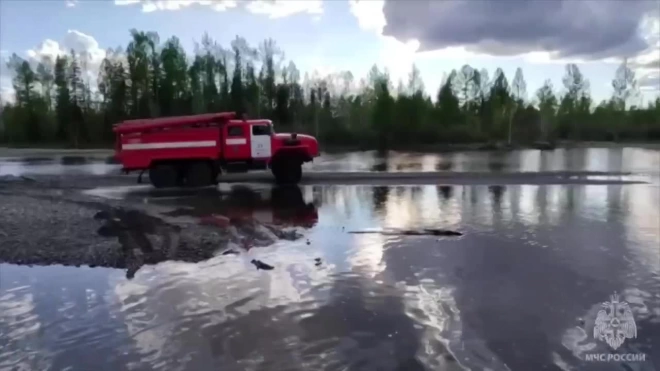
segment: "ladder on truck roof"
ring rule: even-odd
[[[194,124],[201,124],[215,122],[222,120],[227,121],[236,118],[236,112],[221,112],[219,113],[215,113],[194,115],[184,116],[166,117],[151,119],[141,119],[127,120],[115,125],[112,130],[118,134],[124,134],[144,131],[147,130],[183,126]]]

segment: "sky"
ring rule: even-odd
[[[511,82],[517,67],[522,68],[527,84],[527,97],[531,99],[546,79],[550,79],[557,93],[563,90],[562,80],[566,63],[576,63],[590,83],[592,98],[597,102],[612,96],[612,78],[624,57],[634,71],[646,102],[658,96],[660,89],[660,1],[656,0],[385,0],[325,0],[256,1],[248,0],[0,0],[0,90],[2,99],[12,99],[12,74],[6,66],[6,59],[13,53],[34,62],[46,56],[65,54],[72,49],[89,54],[88,68],[94,76],[108,48],[125,47],[130,39],[129,29],[158,32],[161,41],[175,35],[192,55],[194,43],[206,32],[222,45],[228,46],[237,34],[254,46],[267,38],[273,38],[284,52],[287,60],[293,60],[302,73],[319,71],[322,75],[349,69],[357,79],[365,77],[373,64],[388,69],[393,80],[406,80],[413,63],[418,67],[428,93],[435,95],[445,74],[466,64],[479,69],[487,69],[492,77],[496,68],[501,67]]]

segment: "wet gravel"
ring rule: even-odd
[[[208,259],[219,253],[246,251],[253,247],[266,246],[280,239],[296,239],[301,236],[293,230],[287,230],[249,220],[230,220],[225,226],[205,223],[198,217],[189,217],[185,222],[165,214],[160,214],[147,204],[121,199],[114,200],[87,195],[80,191],[101,186],[107,187],[135,185],[136,177],[132,175],[61,174],[54,175],[0,176],[0,262],[19,264],[46,265],[56,264],[97,266],[127,269],[127,276],[132,277],[141,266],[169,260],[196,262]],[[406,173],[378,174],[380,178],[375,179],[372,172],[369,179],[364,173],[315,173],[310,175],[323,182],[380,181],[452,182],[465,183],[492,182],[500,178],[501,174],[491,174],[489,178],[482,174],[468,173]],[[604,174],[600,172],[540,172],[533,175],[522,173],[507,174],[505,183],[589,183],[585,177]],[[245,180],[257,181],[273,180],[263,174],[242,174],[236,179],[229,177],[224,181]],[[625,182],[618,179],[602,182]],[[620,176],[624,173],[605,173]]]
[[[77,265],[99,260],[98,255],[104,255],[108,261],[118,260],[116,242],[97,235],[96,231],[101,225],[99,221],[93,219],[96,210],[73,203],[55,199],[49,200],[28,195],[1,192],[0,198],[0,261],[21,264],[58,264]],[[111,263],[105,264],[96,265],[111,265]]]
[[[192,220],[181,222],[159,215],[147,206],[120,200],[107,200],[84,195],[79,190],[100,183],[100,177],[4,177],[0,178],[0,263],[8,263],[30,265],[50,265],[54,264],[80,266],[84,265],[127,269],[127,278],[132,278],[137,270],[144,265],[155,264],[167,260],[194,262],[202,261],[229,250],[238,251],[271,244],[280,238],[292,240],[301,237],[295,230],[287,230],[249,220],[231,220],[227,226],[208,225]],[[103,177],[103,183],[113,182],[113,177]]]

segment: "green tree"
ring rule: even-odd
[[[617,69],[612,84],[614,92],[613,97],[621,110],[625,110],[631,99],[636,98],[639,94],[639,90],[636,78],[635,77],[635,73],[628,65],[627,59],[625,59]]]
[[[544,85],[536,91],[536,96],[541,117],[540,126],[540,139],[544,141],[548,140],[551,131],[554,126],[556,112],[558,103],[553,90],[553,86],[551,80],[545,80]]]
[[[446,74],[439,87],[428,87],[438,93],[429,96],[419,69],[413,65],[407,81],[391,81],[388,72],[374,65],[362,79],[347,70],[324,75],[310,70],[301,75],[294,62],[285,60],[284,53],[271,38],[254,48],[238,35],[228,46],[221,46],[206,33],[194,47],[194,53],[187,55],[177,37],[171,37],[162,44],[155,32],[131,30],[126,48],[109,49],[100,67],[97,86],[90,86],[90,56],[85,53],[57,57],[54,61],[46,59],[27,61],[14,54],[7,63],[13,79],[15,99],[0,108],[0,140],[8,144],[54,142],[76,146],[111,145],[114,139],[111,126],[125,119],[225,111],[232,111],[273,120],[280,130],[314,134],[326,145],[358,145],[362,148],[403,148],[461,142],[502,142],[552,141],[558,139],[585,140],[633,140],[660,139],[660,105],[656,100],[644,107],[636,101],[638,89],[634,73],[625,60],[613,79],[614,96],[594,107],[589,92],[589,83],[575,64],[567,64],[561,95],[557,94],[549,80],[535,93],[533,105],[527,101],[526,85],[522,69],[518,68],[510,85],[502,70],[478,70],[468,65]]]
[[[54,71],[54,77],[56,89],[56,104],[55,106],[57,127],[56,132],[56,140],[63,142],[68,141],[70,130],[70,124],[72,115],[71,100],[71,95],[69,87],[68,72],[69,69],[67,56],[58,56],[56,60]]]

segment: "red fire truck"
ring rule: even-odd
[[[319,156],[318,141],[309,135],[274,133],[272,121],[261,119],[249,120],[245,118],[239,119],[234,111],[217,113],[186,116],[130,120],[115,125],[113,130],[116,135],[116,158],[122,164],[124,172],[141,171],[148,171],[150,182],[157,188],[174,187],[178,186],[201,187],[217,183],[217,176],[222,172],[245,172],[258,169],[271,169],[278,184],[295,184],[301,180],[303,163],[308,162]]]

